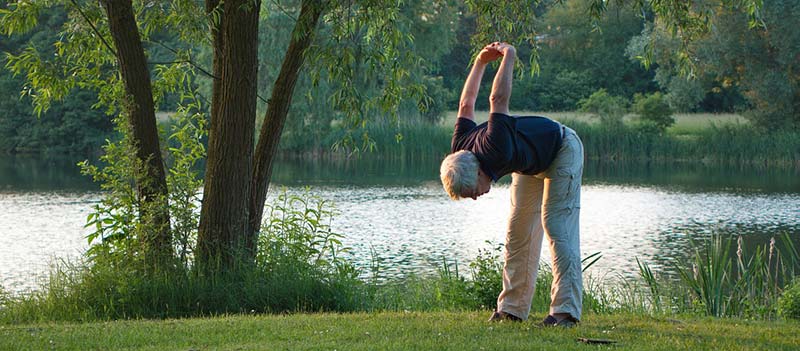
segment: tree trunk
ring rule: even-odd
[[[249,214],[250,218],[246,241],[248,251],[253,254],[257,251],[257,237],[262,219],[265,202],[271,176],[273,161],[291,102],[295,84],[304,61],[304,56],[313,39],[319,19],[323,11],[323,5],[321,1],[309,0],[303,0],[300,13],[292,33],[290,43],[284,58],[279,75],[274,84],[255,154],[256,159],[252,179],[252,186],[253,190],[250,199]]]
[[[222,3],[222,13],[216,29],[212,30],[213,37],[215,82],[211,108],[212,112],[203,199],[197,245],[197,262],[201,270],[212,271],[224,271],[235,267],[240,263],[251,263],[244,250],[248,219],[248,202],[251,188],[250,177],[253,167],[253,152],[257,88],[257,75],[258,17],[261,1],[243,0],[227,0]],[[212,0],[207,2],[206,9],[213,9],[218,1]]]
[[[110,31],[116,48],[116,53],[127,96],[130,100],[126,101],[124,108],[127,113],[137,157],[144,167],[142,174],[137,176],[136,183],[139,200],[141,221],[147,228],[140,238],[145,260],[153,267],[159,267],[163,260],[172,256],[172,247],[165,172],[160,147],[155,115],[153,97],[149,70],[132,8],[131,0],[104,0],[103,4],[107,13]]]

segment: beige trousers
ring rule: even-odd
[[[581,317],[583,287],[581,269],[579,223],[581,181],[583,170],[583,146],[577,134],[569,128],[565,128],[564,139],[555,159],[548,169],[537,175],[512,174],[511,197],[511,212],[508,224],[505,251],[505,262],[503,270],[503,290],[498,298],[497,309],[526,320],[529,315],[538,273],[543,234],[547,234],[551,248],[553,281],[551,289],[551,299],[550,314],[567,313],[579,321]]]

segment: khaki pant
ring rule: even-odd
[[[526,320],[529,315],[538,273],[543,234],[547,234],[553,259],[552,264],[553,281],[551,289],[551,299],[550,314],[569,313],[573,318],[580,319],[582,307],[582,282],[580,250],[579,223],[581,181],[583,170],[583,146],[577,134],[569,128],[565,128],[564,139],[556,158],[548,169],[537,175],[512,174],[511,197],[511,209],[506,238],[505,263],[503,270],[503,290],[498,298],[497,309]]]

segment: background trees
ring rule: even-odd
[[[774,126],[792,121],[791,97],[797,77],[792,75],[794,38],[791,31],[795,17],[777,18],[779,13],[793,13],[797,6],[787,0],[765,4],[756,27],[750,28],[749,9],[745,5],[713,7],[714,1],[696,1],[690,10],[707,15],[710,25],[707,31],[698,31],[690,45],[667,31],[665,21],[656,22],[656,12],[644,1],[611,2],[600,8],[595,0],[538,1],[530,11],[534,30],[533,46],[515,42],[525,58],[538,52],[539,74],[520,77],[515,83],[514,106],[527,110],[577,110],[577,102],[602,88],[610,94],[631,100],[635,93],[647,94],[660,89],[673,110],[702,112],[743,111],[760,124]],[[419,59],[407,68],[409,80],[425,90],[426,98],[401,99],[398,110],[401,122],[415,120],[435,122],[455,103],[471,57],[471,37],[478,32],[477,11],[484,2],[428,1],[408,1],[397,13],[396,25],[414,41],[404,47]],[[42,118],[32,123],[31,94],[20,99],[18,92],[35,86],[26,83],[26,73],[17,69],[0,71],[4,87],[0,102],[4,107],[0,127],[0,152],[98,152],[101,142],[112,135],[112,124],[89,107],[98,101],[89,87],[76,87],[62,113],[59,100],[51,101],[53,110],[40,110]],[[213,79],[196,68],[212,70],[212,55],[204,6],[183,2],[163,2],[159,10],[173,15],[163,16],[143,8],[142,25],[149,23],[144,44],[155,85],[157,110],[169,113],[176,109],[180,94],[158,81],[159,64],[192,57],[197,75],[193,82],[210,105]],[[338,126],[359,126],[357,118],[346,124],[339,123],[349,117],[341,109],[331,109],[331,96],[342,87],[334,78],[330,83],[325,62],[300,71],[294,101],[283,129],[282,148],[301,151],[305,145],[331,145]],[[259,38],[258,111],[263,111],[280,67],[274,63],[282,60],[299,7],[299,1],[264,2],[259,19]],[[7,37],[0,44],[0,49],[17,57],[30,42],[40,57],[51,57],[50,64],[61,64],[51,58],[62,26],[69,19],[72,2],[64,1],[65,6],[38,6],[39,19],[27,34]],[[360,78],[352,81],[363,97],[379,95],[382,83],[365,75],[366,61],[359,60]],[[674,54],[686,47],[694,62],[691,80],[680,69],[680,59]],[[364,58],[364,51],[353,45],[364,32],[339,42],[357,58]],[[388,125],[398,122],[378,109],[363,114]],[[645,58],[648,50],[653,55],[650,69],[644,68],[636,57]],[[333,38],[332,25],[320,26],[322,38]],[[311,49],[330,48],[330,39],[320,39]],[[100,13],[87,6],[85,13],[96,22]],[[93,33],[85,21],[75,21],[76,28]],[[349,133],[353,143],[362,143],[361,133]],[[38,90],[35,98],[44,102],[47,95]],[[257,113],[256,124],[262,126],[263,114]],[[179,6],[185,14],[177,17],[174,7]],[[756,93],[773,90],[781,94]],[[597,18],[591,13],[605,11]],[[420,105],[428,108],[419,113]],[[86,112],[70,114],[70,110]]]
[[[693,101],[702,101],[697,84],[687,88],[680,84],[687,70],[704,79],[700,89],[713,92],[735,84],[759,114],[753,120],[768,127],[796,122],[797,57],[791,21],[778,22],[779,13],[796,13],[796,4],[775,1],[757,18],[756,2],[671,1],[667,2],[578,0],[574,1],[414,1],[291,1],[263,3],[249,0],[199,2],[186,0],[164,2],[51,0],[1,3],[0,28],[6,34],[50,30],[41,22],[61,13],[60,34],[42,42],[51,52],[9,41],[7,67],[24,81],[23,94],[32,101],[36,114],[55,110],[52,104],[77,91],[97,94],[96,105],[115,118],[129,152],[117,156],[131,158],[129,180],[136,185],[136,213],[142,225],[140,255],[173,256],[170,217],[162,137],[157,130],[156,110],[160,108],[208,115],[208,152],[195,255],[197,265],[215,270],[253,262],[272,165],[283,134],[316,139],[335,127],[343,132],[338,144],[351,148],[368,147],[371,141],[362,128],[371,121],[395,124],[417,106],[428,107],[416,120],[435,123],[446,106],[453,106],[475,48],[492,40],[506,40],[518,46],[520,55],[530,57],[525,75],[516,82],[513,105],[518,109],[545,110],[575,110],[578,103],[600,89],[625,100],[657,90],[653,74],[628,57],[637,56],[665,68],[657,79],[675,103],[690,109]],[[0,133],[16,134],[20,123],[3,122]],[[5,97],[9,113],[24,114],[24,108]],[[753,44],[752,55],[730,55],[745,44]],[[755,19],[766,25],[749,30],[746,23]],[[663,33],[672,40],[666,45],[651,33]],[[256,134],[260,107],[264,117]]]

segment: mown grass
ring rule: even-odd
[[[772,322],[703,318],[656,318],[632,314],[588,315],[580,326],[573,329],[538,328],[533,321],[518,323],[488,323],[488,311],[468,312],[434,312],[430,313],[402,312],[339,314],[254,315],[222,316],[211,318],[151,321],[140,320],[76,324],[64,323],[0,326],[0,349],[5,350],[107,350],[335,350],[582,350],[604,348],[624,350],[794,350],[800,345],[800,324],[796,322]],[[587,345],[578,338],[602,339],[614,341],[612,345]]]

